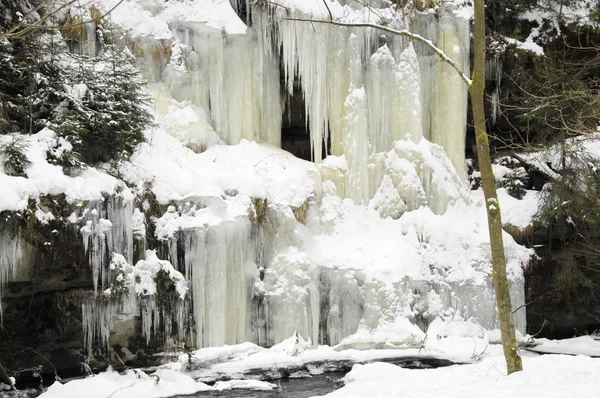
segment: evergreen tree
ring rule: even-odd
[[[97,58],[82,56],[72,56],[76,63],[72,63],[67,71],[68,105],[56,121],[56,131],[72,144],[76,153],[80,155],[82,161],[89,164],[95,164],[125,157],[131,154],[136,145],[143,140],[143,130],[152,124],[152,116],[146,107],[150,99],[143,91],[143,80],[134,65],[131,55],[113,45],[107,45]]]
[[[62,152],[59,159],[49,153],[50,160],[67,167],[79,167],[82,161],[90,165],[126,157],[131,154],[136,145],[143,140],[143,130],[151,124],[153,115],[146,109],[149,99],[143,89],[144,82],[134,64],[130,53],[114,44],[105,44],[103,31],[98,35],[100,52],[97,56],[86,56],[69,53],[64,37],[66,30],[48,29],[35,29],[27,34],[26,38],[0,39],[0,134],[14,133],[33,134],[47,126],[52,127],[73,146],[73,152]],[[15,0],[0,3],[0,33],[7,31],[33,8],[32,4]],[[100,30],[102,24],[95,20]]]
[[[60,69],[54,62],[50,52],[47,47],[52,41],[51,34],[39,30],[30,35],[26,40],[0,40],[0,134],[13,133],[26,133],[31,134],[40,130],[51,117],[54,104],[60,102]],[[0,32],[4,31],[17,22],[20,15],[26,12],[17,2],[8,1],[0,3]]]

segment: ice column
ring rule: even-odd
[[[262,50],[267,53],[273,48],[279,51],[288,92],[292,95],[295,82],[299,81],[305,98],[305,114],[311,137],[312,158],[318,163],[326,153],[325,146],[329,144],[333,155],[345,155],[348,166],[346,185],[342,191],[357,203],[366,204],[378,191],[386,170],[385,154],[394,148],[394,141],[409,140],[418,144],[423,137],[442,146],[461,179],[464,172],[464,149],[466,125],[467,88],[454,69],[442,63],[432,51],[421,43],[398,36],[383,37],[377,30],[361,27],[344,27],[327,24],[314,24],[286,19],[283,11],[266,11],[254,9],[253,14],[254,28],[259,36],[259,45],[270,47]],[[444,9],[440,16],[415,14],[409,22],[393,21],[396,29],[416,29],[448,54],[468,73],[469,36],[468,22],[452,14],[450,9]],[[434,211],[443,211],[449,199],[435,197],[446,194],[442,190],[428,191],[434,178],[432,169],[420,167],[418,176],[425,191],[425,196],[442,205],[434,207]],[[313,17],[294,10],[294,17]],[[273,15],[270,19],[263,15]]]
[[[84,340],[84,346],[88,351],[88,355],[91,354],[94,340],[98,337],[103,347],[108,347],[109,343],[110,333],[114,325],[122,304],[108,301],[98,301],[95,297],[82,303],[82,321]]]
[[[191,294],[196,332],[196,346],[201,347],[240,343],[248,340],[248,312],[250,304],[252,281],[258,272],[254,262],[255,251],[250,238],[251,224],[247,218],[234,221],[228,221],[211,227],[190,229],[183,232],[186,276],[192,283],[192,290]]]
[[[455,70],[446,63],[440,61],[439,74],[437,81],[437,93],[430,139],[433,142],[442,146],[455,167],[458,174],[462,178],[466,177],[464,158],[468,87]],[[469,45],[468,24],[464,19],[454,17],[446,13],[439,20],[437,46],[456,62],[468,74]]]
[[[20,231],[18,230],[14,232],[4,230],[0,232],[0,301],[3,295],[3,290],[9,280],[14,278],[17,268],[21,261],[22,253]],[[2,321],[2,308],[0,302],[0,324]]]
[[[278,63],[271,51],[264,51],[263,47],[257,46],[258,39],[252,30],[245,34],[228,35],[205,24],[180,21],[171,27],[178,41],[183,44],[185,65],[168,65],[162,75],[162,79],[170,89],[175,99],[180,101],[189,100],[207,111],[209,122],[227,143],[235,144],[243,139],[254,140],[280,147],[281,137],[281,100]]]
[[[370,179],[368,189],[368,197],[372,198],[376,193],[389,166],[384,160],[388,151],[393,148],[393,142],[400,140],[411,140],[418,143],[423,135],[421,120],[420,85],[420,71],[413,45],[409,45],[400,53],[398,63],[387,46],[382,46],[371,58],[367,68],[366,81],[369,111],[369,143],[371,164],[370,165]]]
[[[501,57],[501,54],[497,54],[492,58],[486,58],[486,82],[494,82],[494,89],[491,95],[492,123],[495,124],[498,116],[500,96],[500,87],[502,79],[503,69],[503,65]]]

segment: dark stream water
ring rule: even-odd
[[[192,395],[171,397],[175,398],[198,397],[230,397],[263,398],[275,397],[280,398],[305,398],[328,394],[344,384],[333,382],[343,377],[350,370],[355,362],[342,360],[344,361],[322,361],[313,363],[323,369],[328,369],[324,374],[303,378],[293,378],[288,375],[295,373],[309,374],[308,368],[304,366],[296,369],[278,369],[276,373],[269,372],[268,369],[256,369],[248,373],[261,380],[269,380],[273,383],[281,387],[276,391],[236,390],[202,392]],[[405,368],[416,369],[444,367],[456,364],[448,359],[422,356],[420,357],[400,357],[380,358],[368,362],[374,361],[391,363]],[[216,380],[206,382],[210,384]]]
[[[280,389],[276,391],[233,390],[217,392],[203,392],[192,395],[184,396],[176,396],[172,398],[208,397],[233,397],[256,398],[306,398],[320,395],[324,395],[333,391],[342,385],[332,382],[344,376],[345,372],[334,372],[315,376],[308,378],[291,378],[273,381],[271,383],[279,385]]]

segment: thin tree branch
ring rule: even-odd
[[[524,304],[516,308],[513,312],[513,314],[515,313],[522,308],[525,307],[533,302],[534,301],[530,301],[530,302]]]
[[[22,38],[30,32],[39,29],[67,29],[77,27],[105,17],[114,11],[124,0],[119,0],[113,7],[103,14],[96,18],[81,21],[77,23],[62,25],[48,25],[42,24],[49,18],[74,3],[77,0],[71,0],[60,7],[47,14],[39,20],[32,24],[22,23],[18,24],[6,33],[0,35],[0,39],[17,39]],[[25,29],[18,30],[23,27]]]
[[[328,4],[327,5],[327,0],[323,0],[323,4],[324,4],[328,12],[330,20],[330,22],[333,22],[333,16],[330,8]]]

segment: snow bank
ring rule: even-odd
[[[495,354],[484,358],[480,363],[425,370],[411,370],[384,363],[376,363],[364,365],[354,365],[352,371],[343,378],[346,385],[342,388],[327,395],[327,397],[342,397],[346,398],[359,397],[414,397],[435,396],[454,397],[481,396],[502,398],[512,396],[516,397],[539,396],[561,398],[567,396],[571,397],[592,396],[597,395],[597,382],[600,375],[600,359],[551,355],[532,357],[527,355],[523,359],[525,371],[506,376],[504,360],[499,351],[499,347],[494,347]]]
[[[530,349],[535,352],[546,353],[578,355],[585,355],[589,356],[600,357],[600,338],[592,336],[582,336],[574,338],[561,340],[535,339],[534,343],[537,344]]]
[[[172,201],[184,202],[188,199],[199,198],[214,198],[219,203],[209,204],[208,209],[192,215],[197,218],[197,225],[212,224],[211,216],[219,217],[223,220],[232,219],[247,213],[249,203],[248,198],[269,198],[271,201],[295,207],[299,206],[318,189],[319,174],[315,165],[296,158],[287,152],[270,146],[244,140],[235,146],[215,145],[198,154],[187,148],[177,139],[159,129],[148,133],[146,143],[140,144],[128,163],[124,163],[119,171],[125,180],[142,188],[144,182],[152,182],[152,189],[160,203],[168,203]]]
[[[256,380],[233,380],[229,381],[223,381],[215,383],[214,389],[219,391],[230,390],[258,390],[265,391],[274,390],[278,388],[278,386],[274,384],[262,381]]]
[[[125,0],[110,14],[111,21],[126,28],[135,36],[150,36],[157,39],[172,39],[172,34],[169,28],[169,24],[175,21],[181,21],[204,24],[212,29],[225,31],[229,34],[246,34],[246,26],[239,18],[232,8],[229,1],[199,0],[192,0],[174,1],[167,4],[159,1],[147,1]],[[97,1],[105,12],[113,8],[120,1],[116,0],[101,0]]]
[[[176,395],[187,395],[199,392],[212,390],[212,387],[200,382],[196,382],[190,377],[182,373],[161,368],[151,375],[147,374],[140,370],[128,370],[123,374],[110,370],[84,379],[72,381],[64,384],[56,382],[38,397],[45,398],[78,398],[82,396],[89,398],[129,398],[133,397],[156,398],[170,397]]]
[[[531,190],[526,190],[525,195],[522,199],[517,199],[510,195],[505,188],[498,188],[497,191],[503,225],[511,225],[523,229],[533,224],[533,220],[539,210],[540,202],[539,192]],[[483,206],[484,199],[483,190],[479,189],[471,192],[471,197],[476,206]]]
[[[473,361],[473,343],[471,335],[459,341],[454,339],[454,346],[448,344],[442,352],[426,342],[422,347],[398,349],[392,345],[384,346],[380,349],[368,350],[346,349],[341,350],[326,346],[308,346],[298,335],[293,335],[280,344],[267,349],[250,343],[204,348],[193,352],[191,358],[186,354],[179,355],[178,362],[162,365],[162,368],[185,372],[196,379],[208,382],[226,379],[252,379],[257,377],[256,372],[261,371],[268,375],[272,374],[276,379],[282,377],[278,370],[299,371],[311,374],[319,374],[336,368],[336,364],[361,363],[384,359],[389,360],[408,358],[425,361],[432,358],[440,358],[460,363],[468,363]]]
[[[48,162],[47,155],[61,148],[64,142],[51,130],[46,128],[35,135],[25,135],[0,136],[0,144],[5,143],[12,139],[16,139],[26,147],[25,155],[31,163],[25,170],[27,178],[8,176],[0,166],[0,186],[2,190],[0,196],[0,211],[26,210],[29,199],[34,199],[42,195],[56,195],[65,194],[68,203],[76,203],[84,201],[104,200],[103,194],[119,194],[128,200],[132,198],[131,191],[118,179],[96,168],[86,167],[75,177],[65,175],[61,166],[54,165]]]

